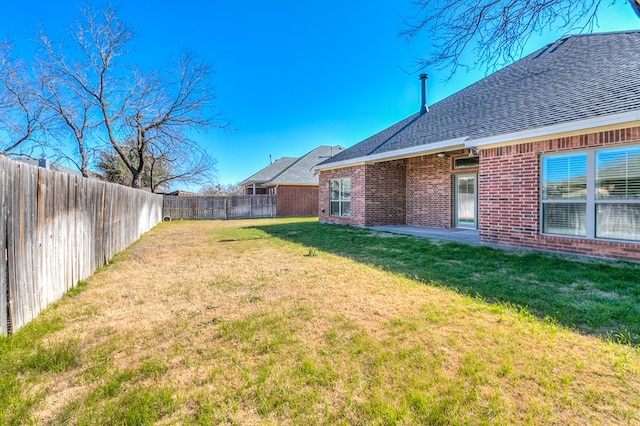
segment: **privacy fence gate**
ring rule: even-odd
[[[200,219],[217,219],[221,220],[247,218],[263,218],[276,216],[276,195],[260,195],[218,196],[165,196],[163,203],[163,220],[185,219],[189,220]]]

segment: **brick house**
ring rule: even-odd
[[[320,146],[299,158],[289,157],[282,157],[243,181],[239,184],[247,195],[270,194],[276,195],[276,217],[314,216],[318,215],[318,177],[313,168],[318,164],[345,149],[340,145],[335,146]]]
[[[476,228],[481,241],[485,242],[596,256],[640,260],[640,31],[566,36],[429,107],[425,98],[426,75],[421,76],[423,97],[420,111],[319,164],[319,217],[321,222],[365,226],[402,224],[443,228]]]

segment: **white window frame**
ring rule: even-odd
[[[628,145],[612,147],[600,148],[589,150],[575,151],[556,153],[542,154],[540,160],[540,177],[539,190],[540,210],[539,219],[540,233],[544,235],[574,238],[609,241],[640,242],[640,240],[632,239],[623,239],[600,237],[596,236],[596,210],[599,204],[623,204],[640,205],[640,199],[597,199],[596,194],[596,152],[610,152],[618,150],[639,149],[640,145]],[[552,157],[565,157],[577,154],[586,154],[586,197],[581,199],[544,199],[543,187],[544,183],[544,159]],[[545,204],[586,204],[586,210],[585,235],[581,236],[575,235],[545,232],[544,225]]]
[[[350,217],[350,205],[351,183],[351,178],[338,178],[336,179],[330,179],[329,184],[329,196],[330,200],[329,211],[330,216]],[[332,198],[333,194],[333,182],[336,182],[337,181],[339,186],[338,195],[337,199]],[[349,182],[349,196],[345,196],[344,189],[345,182]],[[336,202],[338,206],[338,214],[333,214],[333,206]],[[349,208],[345,209],[346,203],[349,203]],[[346,213],[345,210],[348,210]]]

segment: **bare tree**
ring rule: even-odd
[[[497,0],[414,0],[415,15],[405,19],[405,29],[401,34],[410,39],[422,34],[432,43],[433,51],[429,56],[420,60],[418,66],[422,68],[450,69],[450,77],[460,66],[464,67],[477,66],[493,70],[507,64],[520,57],[525,46],[531,36],[547,29],[567,33],[592,29],[597,23],[596,13],[602,6],[602,0]],[[640,17],[640,0],[628,0],[638,14]],[[466,53],[472,54],[474,63],[470,66],[463,58]],[[628,13],[633,13],[631,7]]]
[[[40,73],[42,91],[41,98],[42,105],[52,114],[50,122],[46,130],[52,136],[64,141],[70,134],[75,142],[75,151],[77,157],[69,155],[66,150],[53,145],[49,147],[57,152],[57,156],[73,163],[85,178],[90,176],[89,164],[92,148],[87,141],[89,133],[99,124],[92,116],[93,104],[82,91],[77,90],[76,85],[72,81],[66,80],[67,76],[53,66],[46,65],[39,68],[44,71]]]
[[[199,159],[203,151],[193,139],[194,132],[216,127],[224,128],[229,124],[213,109],[214,91],[210,83],[211,69],[207,63],[198,59],[192,52],[184,52],[170,69],[161,71],[143,71],[123,62],[134,34],[132,29],[120,21],[114,9],[107,7],[101,14],[86,6],[81,10],[82,18],[70,32],[73,50],[69,47],[57,46],[43,33],[41,39],[47,55],[47,60],[55,68],[55,74],[67,91],[75,93],[78,104],[76,110],[85,113],[75,115],[88,120],[90,108],[95,108],[100,120],[101,133],[106,144],[115,151],[131,174],[131,187],[143,187],[143,175],[151,160],[162,158],[173,161],[182,160],[179,175],[181,179],[186,179],[190,171],[183,169],[189,164],[194,167],[190,175],[194,177],[204,171],[203,165],[213,166],[212,162],[204,163],[191,157]],[[88,121],[76,120],[81,126],[72,126],[67,122],[70,128],[84,129]]]
[[[226,121],[222,120],[219,114],[211,113],[211,106],[215,97],[208,82],[211,73],[210,66],[197,58],[192,52],[186,51],[181,54],[169,73],[140,75],[136,79],[136,92],[127,108],[127,128],[139,154],[144,159],[144,153],[150,153],[149,158],[163,158],[173,166],[169,168],[174,172],[169,180],[178,180],[195,179],[214,164],[191,137],[194,131],[215,127],[227,127]],[[129,166],[134,176],[134,188],[136,178],[145,167],[144,160],[137,163],[137,171],[134,164]]]
[[[192,147],[199,153],[191,151],[187,153],[178,151],[172,153],[165,151],[158,151],[152,146],[146,152],[144,162],[145,166],[141,174],[141,186],[155,192],[168,189],[169,185],[177,183],[184,183],[192,185],[200,185],[210,182],[213,178],[212,173],[214,169],[215,160],[197,146]],[[132,175],[130,170],[115,151],[107,147],[99,152],[98,159],[96,166],[106,180],[112,182],[125,185],[131,185]],[[134,158],[140,154],[132,140],[122,147],[127,153],[132,163],[138,164],[140,162]]]
[[[210,185],[205,187],[200,190],[200,195],[207,196],[214,196],[237,195],[244,195],[244,188],[237,184],[222,184],[218,183],[214,185]]]
[[[173,150],[173,154],[168,150],[156,151],[154,146],[150,151],[151,154],[148,161],[150,188],[153,193],[160,189],[167,189],[170,184],[183,183],[187,183],[193,185],[202,185],[212,180],[216,162],[206,151],[197,146],[193,146],[191,150],[187,151],[181,150]]]
[[[12,57],[11,52],[12,47],[8,42],[0,43],[0,153],[14,153],[19,149],[25,148],[26,142],[32,142],[34,136],[42,130],[43,112],[43,107],[38,98],[39,89],[34,77],[27,68],[24,62]]]

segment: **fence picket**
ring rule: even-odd
[[[5,191],[0,191],[0,335],[7,335],[9,325],[8,310],[8,302],[7,298],[8,292],[8,273],[6,260],[8,255],[7,238],[7,227],[8,203]],[[9,186],[7,159],[0,155],[0,188],[5,188]]]
[[[223,220],[241,218],[263,218],[276,216],[276,195],[260,195],[222,196],[164,196],[162,217],[173,220],[184,219],[188,220],[215,219]]]
[[[148,192],[40,168],[0,156],[0,335],[10,334],[25,325],[50,303],[58,299],[79,281],[86,278],[116,254],[162,220],[162,197]]]

